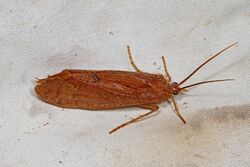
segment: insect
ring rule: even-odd
[[[213,56],[199,66],[189,75],[179,83],[171,81],[171,77],[167,70],[166,61],[162,55],[162,59],[165,72],[165,76],[158,74],[154,74],[143,72],[136,66],[132,58],[129,45],[127,48],[129,59],[131,64],[135,70],[135,72],[125,71],[99,70],[82,70],[66,69],[61,72],[43,79],[37,79],[37,84],[35,90],[39,98],[48,103],[64,108],[72,108],[94,110],[100,110],[130,107],[139,107],[150,110],[150,111],[118,126],[109,132],[110,134],[124,127],[156,112],[159,108],[157,104],[165,101],[172,102],[176,114],[183,123],[187,123],[181,115],[178,109],[174,96],[187,90],[187,88],[203,84],[215,82],[229,81],[234,79],[225,79],[205,81],[181,87],[182,85],[202,67],[213,59],[220,55],[224,51],[237,44],[238,43],[234,43]]]

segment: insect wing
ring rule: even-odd
[[[38,84],[35,89],[40,98],[47,102],[61,107],[70,108],[100,109],[106,109],[123,107],[139,105],[143,104],[156,103],[163,100],[163,96],[162,95],[166,84],[164,78],[160,75],[144,73],[140,73],[119,71],[95,71],[73,70],[65,70],[53,76],[50,76],[46,79],[38,80]],[[155,89],[156,86],[159,89]]]

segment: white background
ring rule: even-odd
[[[250,129],[250,46],[250,0],[190,1],[173,0],[163,1],[155,1],[139,0],[135,1],[109,0],[102,1],[76,0],[0,0],[0,7],[0,148],[0,167],[69,166],[73,167],[84,166],[134,166],[245,166],[250,164]],[[157,115],[109,135],[108,131],[131,118],[146,112],[146,110],[137,108],[120,109],[109,111],[93,111],[70,109],[62,109],[43,102],[37,98],[34,92],[34,77],[43,78],[67,68],[100,70],[104,69],[121,70],[133,70],[127,56],[126,45],[130,45],[135,62],[140,69],[146,72],[163,73],[161,58],[162,54],[167,57],[168,67],[174,81],[180,81],[205,60],[227,46],[238,41],[239,44],[227,51],[196,74],[187,84],[210,79],[232,78],[236,81],[201,86],[191,89],[187,94],[176,97],[180,110],[189,123],[184,126],[175,115],[171,107],[166,103],[160,104],[160,109]]]

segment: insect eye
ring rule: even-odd
[[[178,90],[174,90],[173,93],[175,95],[176,95],[180,92]]]

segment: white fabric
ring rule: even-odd
[[[1,95],[0,126],[0,166],[38,167],[68,166],[72,167],[85,166],[121,166],[142,166],[146,167],[185,166],[249,166],[250,148],[250,46],[250,1],[245,0],[195,1],[152,1],[142,0],[136,1],[106,0],[102,1],[32,0],[7,1],[1,0],[0,5],[0,86]],[[160,56],[165,55],[168,63],[168,68],[174,81],[180,81],[205,60],[227,46],[237,41],[240,43],[224,53],[214,61],[210,63],[185,84],[211,79],[234,78],[236,81],[199,86],[192,89],[184,95],[176,97],[181,112],[188,122],[185,126],[180,121],[175,115],[168,103],[160,104],[159,114],[120,130],[109,136],[108,131],[131,118],[146,112],[146,110],[137,108],[121,109],[109,111],[93,111],[70,109],[62,109],[45,103],[38,99],[34,93],[35,77],[42,78],[68,68],[93,69],[133,70],[129,62],[125,45],[130,45],[135,62],[141,70],[154,73],[164,73]]]

